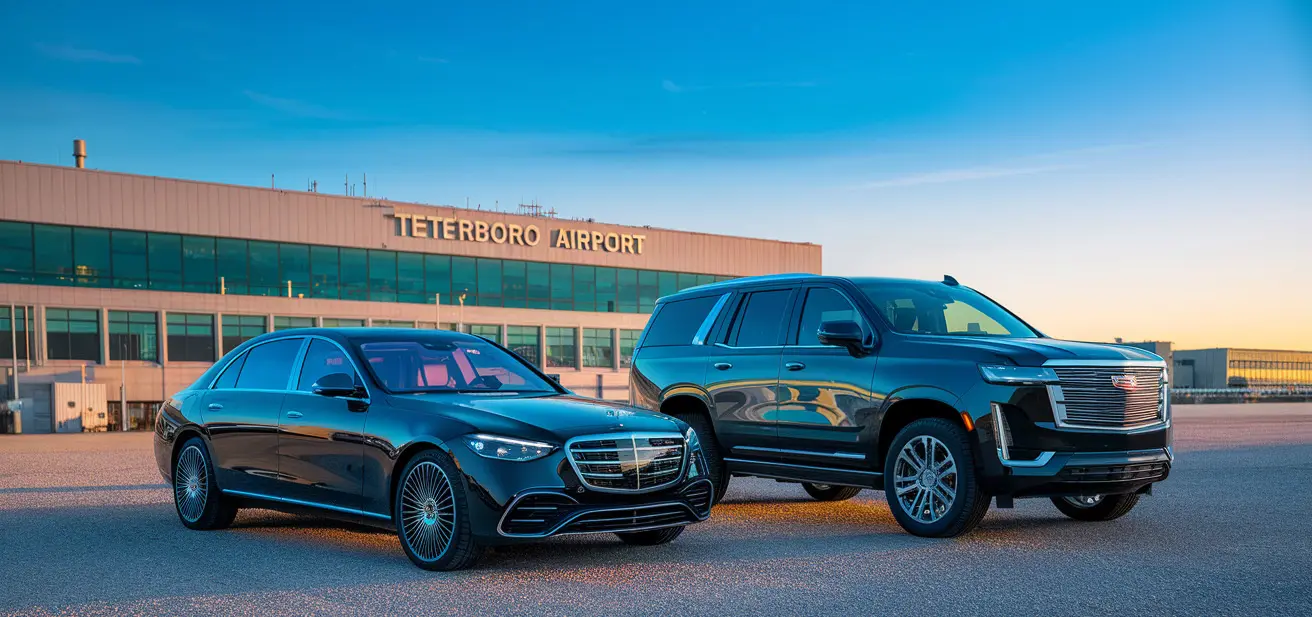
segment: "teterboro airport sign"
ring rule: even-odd
[[[542,230],[535,224],[523,225],[499,222],[489,223],[481,220],[434,216],[398,212],[386,215],[394,219],[395,233],[400,236],[426,238],[441,240],[504,244],[535,247],[544,241]],[[552,248],[599,251],[615,253],[643,254],[646,235],[596,231],[584,228],[561,227],[549,230],[548,246]]]

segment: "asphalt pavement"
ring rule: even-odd
[[[1046,500],[1019,500],[1014,510],[992,510],[976,532],[953,540],[926,540],[904,534],[892,519],[881,492],[865,491],[848,503],[813,503],[797,485],[737,478],[709,521],[691,527],[673,544],[657,547],[627,547],[611,536],[576,536],[494,551],[473,571],[434,574],[412,567],[392,534],[260,510],[244,510],[230,531],[194,532],[181,526],[152,460],[149,434],[0,436],[0,615],[83,615],[426,615],[865,615],[1312,614],[1312,405],[1178,406],[1175,415],[1177,460],[1170,479],[1119,521],[1098,524],[1069,521]]]

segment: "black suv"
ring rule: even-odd
[[[1155,354],[1124,346],[1063,341],[1048,338],[994,301],[946,276],[942,282],[805,275],[749,277],[693,288],[660,300],[634,352],[630,392],[635,404],[682,418],[696,430],[707,456],[717,502],[733,474],[799,482],[817,500],[844,500],[867,488],[884,488],[893,515],[909,533],[944,538],[964,533],[980,522],[994,497],[1004,509],[1019,497],[1049,497],[1058,509],[1075,520],[1100,521],[1121,517],[1169,473],[1172,459],[1166,364]]]

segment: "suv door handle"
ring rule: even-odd
[[[732,364],[727,362],[718,362],[713,365],[715,369],[722,370],[727,370],[732,368]]]
[[[223,405],[218,403],[210,403],[207,409],[215,411],[223,409]]]
[[[787,370],[792,371],[797,371],[801,370],[805,368],[805,364],[800,362],[788,362],[784,365]]]
[[[298,411],[290,411],[285,415],[289,418],[296,419],[303,417],[302,413]]]

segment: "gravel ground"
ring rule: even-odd
[[[30,615],[202,614],[211,615],[547,614],[551,615],[832,614],[1312,614],[1312,405],[1181,406],[1176,409],[1177,462],[1170,479],[1125,518],[1100,525],[1065,520],[1046,500],[1021,500],[1015,510],[993,510],[976,533],[950,541],[908,537],[894,522],[880,492],[866,491],[850,502],[812,503],[797,485],[735,478],[725,503],[669,546],[628,548],[610,536],[573,537],[495,551],[476,570],[447,574],[423,572],[409,564],[392,534],[259,510],[244,510],[230,531],[190,532],[179,524],[150,453],[149,434],[0,436],[0,613]]]

